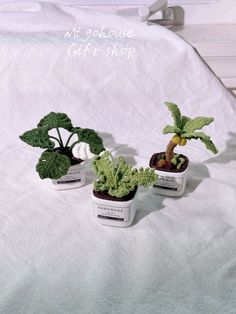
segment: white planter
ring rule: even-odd
[[[81,163],[71,166],[68,171],[67,174],[56,180],[52,180],[52,185],[54,189],[59,190],[71,189],[80,187],[84,185],[85,183],[85,169],[86,163],[85,161]]]
[[[175,173],[173,172],[168,172],[159,170],[155,170],[155,174],[156,172],[158,174],[158,178],[156,183],[152,186],[152,189],[153,193],[161,195],[170,196],[180,196],[184,193],[186,185],[188,171],[188,167],[182,172]]]
[[[112,226],[117,227],[127,227],[131,225],[134,219],[136,213],[136,209],[134,205],[134,201],[135,197],[128,201],[113,201],[99,198],[92,194],[93,207],[93,211],[95,216],[96,217],[98,222],[104,225]]]

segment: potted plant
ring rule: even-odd
[[[178,196],[182,195],[185,189],[189,162],[188,158],[184,155],[174,153],[174,150],[177,145],[183,146],[187,144],[187,140],[198,139],[205,144],[206,148],[215,154],[218,152],[216,147],[211,140],[209,136],[199,130],[208,125],[215,120],[211,117],[198,117],[191,119],[186,116],[182,116],[177,105],[173,103],[167,102],[165,104],[171,113],[174,121],[174,126],[168,125],[163,129],[163,134],[172,133],[174,134],[168,144],[165,152],[156,153],[151,157],[149,165],[154,168],[158,176],[157,182],[153,186],[153,192],[157,194],[172,196]]]
[[[85,128],[73,127],[70,118],[64,113],[59,113],[51,112],[41,119],[36,128],[27,131],[20,136],[21,140],[34,147],[38,147],[46,150],[42,154],[36,166],[36,169],[41,179],[50,178],[55,189],[63,189],[79,187],[85,183],[85,168],[86,160],[98,154],[104,150],[103,141],[94,130]],[[60,129],[66,130],[70,133],[65,143]],[[70,143],[74,137],[74,141],[70,144]]]
[[[117,160],[114,160],[111,153],[106,150],[102,155],[95,157],[92,162],[93,167],[98,179],[94,181],[92,200],[93,200],[93,208],[95,216],[101,224],[119,227],[126,227],[131,225],[135,216],[136,210],[133,202],[139,185],[142,185],[146,187],[152,185],[157,179],[157,175],[154,170],[149,168],[143,169],[144,168],[137,169],[126,163],[125,158],[120,156]]]

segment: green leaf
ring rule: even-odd
[[[181,120],[182,128],[184,128],[184,126],[185,126],[187,122],[191,120],[190,118],[186,116],[182,116]]]
[[[30,145],[34,147],[46,148],[51,149],[53,148],[55,144],[54,142],[50,140],[47,130],[42,128],[34,128],[34,129],[27,131],[20,136],[20,139]]]
[[[197,117],[187,122],[184,127],[184,131],[187,133],[193,132],[200,129],[214,121],[214,118],[210,117]]]
[[[167,107],[170,111],[172,115],[174,122],[175,127],[178,127],[180,130],[182,127],[181,114],[179,109],[177,105],[173,103],[167,102],[165,102],[165,103]]]
[[[86,128],[86,129],[75,128],[72,130],[77,130],[75,131],[78,136],[80,142],[84,142],[90,145],[90,150],[93,154],[97,155],[106,149],[104,148],[103,144],[103,141],[101,137],[99,137],[97,133],[92,129],[90,129]]]
[[[44,152],[43,152],[36,167],[37,172],[38,172],[41,179],[49,178],[52,179],[58,179],[64,175],[66,175],[71,164],[69,157],[58,152],[54,151],[46,151]]]
[[[100,156],[97,156],[93,161],[93,166],[96,174],[99,178],[94,183],[94,189],[97,191],[107,191],[111,196],[115,196],[121,198],[126,195],[127,195],[132,191],[139,185],[148,186],[152,184],[156,181],[157,177],[153,169],[148,168],[146,169],[140,168],[139,170],[126,163],[125,159],[120,156],[117,162],[114,162],[111,153],[107,151]]]
[[[205,145],[207,149],[211,151],[215,154],[219,152],[218,151],[216,147],[212,141],[211,140],[209,136],[208,136],[203,132],[193,132],[191,133],[186,133],[182,134],[182,137],[186,137],[185,138],[190,140],[193,139],[200,139]]]
[[[174,126],[167,125],[163,130],[163,134],[172,133],[176,133],[174,134],[179,133],[183,133],[181,132],[183,131],[178,128]]]
[[[42,127],[48,130],[50,130],[54,128],[62,128],[66,129],[70,131],[73,127],[71,121],[68,116],[64,113],[60,113],[50,112],[49,114],[42,118],[38,124],[38,127]]]

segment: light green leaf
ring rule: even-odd
[[[97,155],[106,149],[104,147],[103,145],[103,141],[101,137],[99,137],[97,133],[92,129],[87,129],[89,128],[84,129],[80,128],[74,128],[73,130],[78,136],[80,142],[84,142],[90,145],[90,150],[93,154]]]
[[[172,115],[174,122],[175,127],[178,127],[180,130],[182,127],[181,114],[179,109],[177,105],[173,103],[167,102],[165,102],[165,103],[167,107],[170,111]]]
[[[178,128],[174,126],[167,125],[163,130],[163,134],[173,133],[177,134],[175,133],[183,133],[181,132],[183,131]]]
[[[186,133],[182,134],[182,137],[186,137],[185,138],[190,140],[193,139],[200,139],[205,145],[207,149],[211,151],[215,154],[219,152],[218,151],[216,147],[212,141],[211,140],[209,136],[208,136],[203,132],[193,132],[191,133]]]
[[[38,172],[41,179],[49,178],[52,179],[58,179],[67,173],[69,168],[71,164],[69,157],[58,152],[54,151],[46,151],[44,152],[43,152],[36,167],[37,172]]]
[[[49,139],[48,132],[46,129],[40,128],[34,128],[34,129],[27,131],[20,136],[20,139],[30,145],[34,147],[46,148],[51,149],[54,147],[55,143]]]
[[[62,128],[66,129],[70,131],[73,127],[71,121],[68,116],[64,113],[60,113],[50,112],[49,114],[42,118],[38,124],[38,127],[42,127],[48,130],[50,130],[54,128]]]
[[[184,128],[184,126],[185,126],[187,122],[191,120],[190,118],[186,116],[182,116],[181,120],[182,128]]]
[[[186,133],[193,132],[200,129],[214,121],[214,118],[210,117],[197,117],[187,122],[184,127],[184,130]]]

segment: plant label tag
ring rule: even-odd
[[[154,188],[165,189],[175,191],[181,191],[183,186],[183,178],[177,178],[169,176],[163,176],[159,175],[157,180],[156,184],[153,185]]]
[[[128,207],[123,207],[109,206],[100,204],[93,202],[94,212],[97,218],[103,219],[107,219],[119,221],[128,221],[130,218],[130,208]]]
[[[68,171],[67,174],[56,180],[52,180],[52,183],[55,184],[59,184],[59,185],[71,183],[80,182],[84,182],[85,180],[85,173],[84,168],[82,168],[79,164],[77,165],[71,166]]]

